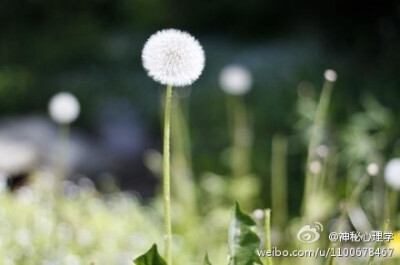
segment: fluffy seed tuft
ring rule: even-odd
[[[331,82],[335,82],[337,79],[337,75],[336,71],[335,71],[331,69],[327,69],[324,73],[324,76],[327,81]]]
[[[387,164],[385,168],[384,175],[387,185],[397,190],[400,190],[400,158],[396,158],[391,160],[387,163]]]
[[[142,59],[143,65],[149,76],[153,78],[156,81],[164,85],[171,85],[177,87],[190,85],[199,78],[203,70],[205,62],[205,57],[203,49],[199,42],[192,36],[186,32],[174,29],[165,29],[157,32],[150,37],[144,46],[142,53]]]
[[[245,94],[250,90],[253,83],[253,79],[250,71],[246,68],[240,65],[233,64],[227,66],[223,68],[220,74],[219,81],[221,88],[225,93],[235,95],[241,95]]]
[[[61,92],[52,97],[49,104],[49,113],[52,119],[56,122],[62,124],[68,124],[74,121],[78,117],[80,110],[80,105],[76,97],[71,94],[67,92]]]

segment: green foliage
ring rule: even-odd
[[[163,258],[162,258],[158,252],[156,243],[155,245],[154,243],[151,248],[144,254],[135,259],[134,262],[137,265],[167,265],[167,264]]]
[[[230,256],[229,265],[252,265],[255,263],[262,264],[260,259],[258,255],[257,256],[256,251],[260,246],[260,240],[257,234],[253,230],[256,224],[252,218],[241,211],[238,203],[236,203],[234,209],[234,216],[231,222],[229,230],[229,254]]]
[[[145,251],[152,242],[157,242],[162,237],[160,215],[144,206],[135,197],[120,193],[115,193],[109,196],[101,196],[97,193],[70,183],[62,188],[75,189],[78,193],[67,196],[55,196],[47,188],[52,181],[48,179],[48,174],[41,172],[32,176],[32,182],[30,187],[25,187],[12,194],[4,191],[0,193],[1,212],[0,217],[0,236],[3,240],[1,244],[0,255],[1,264],[42,264],[48,262],[56,262],[60,264],[119,264],[130,261],[136,256]]]
[[[203,265],[212,265],[209,259],[208,254],[206,254],[204,260]]]

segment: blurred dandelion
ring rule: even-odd
[[[255,183],[255,188],[251,189],[243,185],[244,181],[248,182],[251,181],[251,158],[253,139],[253,133],[250,122],[251,117],[243,101],[242,96],[248,92],[252,88],[253,79],[250,71],[244,66],[237,64],[229,64],[222,69],[219,76],[219,84],[221,89],[228,95],[227,100],[228,125],[232,140],[232,145],[229,152],[231,173],[233,178],[232,184],[238,183],[238,186],[232,185],[232,197],[241,202],[244,207],[249,207],[253,202],[258,192],[258,186],[257,179],[251,182]],[[240,191],[244,191],[243,186],[250,192],[242,193]]]
[[[264,210],[260,209],[257,209],[253,211],[252,216],[255,218],[253,219],[259,220],[263,220],[265,216],[265,214]]]
[[[172,265],[172,236],[171,213],[171,207],[170,202],[171,198],[170,185],[171,187],[170,172],[170,133],[171,113],[172,85],[177,87],[190,85],[199,78],[203,70],[205,62],[205,57],[203,49],[199,42],[192,36],[188,33],[174,29],[168,29],[162,30],[152,35],[145,44],[142,53],[142,59],[143,65],[149,76],[157,82],[167,86],[165,98],[164,132],[163,147],[163,186],[165,218],[165,251],[167,264]]]
[[[400,158],[396,158],[391,160],[387,163],[384,173],[385,180],[388,186],[389,186],[396,190],[400,190]]]
[[[397,215],[398,211],[397,212],[398,206],[398,193],[400,189],[400,158],[394,158],[388,162],[385,167],[384,172],[384,179],[386,183],[391,189],[388,189],[386,193],[385,212],[385,218],[389,220],[396,220]]]
[[[61,92],[52,97],[49,104],[49,113],[52,119],[56,122],[60,124],[69,124],[76,120],[79,115],[80,109],[80,105],[76,97],[69,93],[65,92]]]
[[[369,165],[368,163],[367,169],[367,173],[372,176],[374,176],[378,175],[379,171],[379,168],[378,164],[374,163],[370,163]]]
[[[52,97],[50,100],[48,110],[49,108],[49,115],[54,121],[60,125],[59,149],[58,171],[57,175],[61,178],[65,177],[66,173],[68,153],[69,129],[70,131],[69,125],[78,118],[80,111],[80,106],[79,102],[75,96],[70,93],[66,92],[60,92]]]
[[[248,69],[243,66],[235,64],[233,64],[224,67],[221,72],[219,78],[219,83],[221,88],[225,93],[233,95],[243,95],[247,93],[251,88],[253,83],[253,79],[251,73]]]
[[[334,82],[337,80],[337,75],[335,71],[328,68],[324,73],[325,82],[324,83],[316,110],[313,119],[313,123],[311,127],[311,133],[308,146],[308,151],[306,167],[305,189],[303,195],[302,210],[307,220],[311,204],[310,200],[318,187],[318,185],[324,177],[319,174],[322,170],[322,166],[321,162],[315,160],[318,154],[316,151],[323,140],[324,134],[324,130],[326,125],[328,114],[329,106],[333,89]]]
[[[322,166],[320,161],[316,160],[316,161],[311,162],[309,166],[309,170],[314,174],[319,174],[321,172]]]
[[[324,76],[327,81],[331,82],[335,82],[337,79],[337,74],[334,70],[330,69],[328,69],[324,72]]]

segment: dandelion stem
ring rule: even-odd
[[[315,150],[318,145],[322,139],[323,127],[325,124],[330,100],[333,88],[333,82],[326,80],[323,86],[321,94],[315,115],[310,138],[308,149],[308,154],[306,166],[306,171],[305,188],[302,209],[306,216],[308,214],[307,210],[307,206],[312,196],[318,182],[318,176],[312,173],[309,168],[310,164],[316,157]]]
[[[392,221],[394,221],[395,216],[397,212],[397,208],[398,192],[392,189],[388,189],[386,192],[386,208],[385,219]]]
[[[272,141],[271,184],[272,204],[272,209],[276,212],[272,217],[274,225],[279,225],[282,230],[287,222],[288,211],[287,200],[288,195],[287,188],[287,171],[286,173],[287,165],[287,138],[278,134],[273,136]]]
[[[170,130],[171,110],[172,86],[168,85],[166,89],[165,102],[164,130],[163,151],[163,192],[164,200],[165,222],[165,252],[166,260],[168,265],[172,265],[172,236],[171,213],[171,209],[170,182]]]
[[[266,251],[271,251],[272,248],[271,247],[271,211],[270,209],[266,209],[265,212],[265,243]],[[273,265],[272,257],[267,255],[266,260],[266,265]]]
[[[251,132],[249,126],[249,122],[247,119],[247,112],[241,98],[237,96],[231,96],[229,100],[230,107],[231,123],[233,131],[232,158],[231,162],[232,172],[233,177],[236,179],[243,177],[249,174],[250,170],[250,166],[251,140]]]
[[[69,124],[61,124],[59,128],[59,151],[58,170],[57,179],[59,183],[66,177],[66,172],[68,165],[68,148],[70,133],[70,128]]]

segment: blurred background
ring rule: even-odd
[[[59,91],[69,91],[77,96],[82,106],[81,116],[72,128],[73,141],[77,143],[77,154],[81,154],[72,165],[74,174],[81,173],[98,180],[110,174],[116,178],[121,188],[138,191],[144,198],[153,195],[156,181],[142,161],[143,154],[148,148],[160,149],[160,97],[164,89],[148,78],[141,65],[141,50],[147,38],[157,30],[165,28],[179,28],[193,33],[203,45],[207,56],[207,63],[203,76],[194,84],[189,97],[183,96],[188,106],[194,172],[214,171],[223,174],[228,171],[220,157],[230,140],[226,137],[225,96],[218,86],[219,71],[226,64],[239,63],[248,67],[254,75],[254,88],[245,98],[253,115],[255,141],[252,160],[255,172],[263,177],[268,175],[271,136],[276,133],[292,135],[297,118],[295,108],[299,83],[319,91],[323,81],[322,74],[327,67],[338,71],[339,78],[333,96],[330,118],[334,127],[339,127],[346,122],[350,114],[360,110],[360,97],[370,94],[396,113],[400,110],[398,99],[400,95],[400,4],[396,1],[367,2],[361,1],[259,1],[195,0],[191,1],[171,0],[83,0],[79,1],[3,0],[0,9],[0,89],[1,133],[44,145],[57,139],[56,129],[47,117],[47,105],[51,96]],[[290,177],[294,183],[300,183],[302,167],[298,158],[306,150],[293,148],[290,155]],[[393,122],[394,130],[399,128],[399,122]]]
[[[15,206],[12,197],[0,197],[2,205],[12,205],[0,214],[1,236],[11,232],[17,243],[3,248],[13,257],[8,264],[39,264],[39,260],[48,259],[48,263],[62,258],[65,265],[87,263],[109,256],[108,264],[129,264],[132,257],[147,248],[150,243],[161,239],[161,205],[156,196],[159,192],[162,99],[164,88],[148,77],[141,65],[141,50],[148,37],[159,29],[176,28],[190,32],[201,42],[206,53],[206,65],[203,75],[192,87],[174,90],[176,100],[174,112],[179,124],[173,138],[183,140],[172,145],[177,154],[174,175],[190,176],[177,178],[178,187],[175,194],[174,229],[185,237],[176,239],[177,245],[200,254],[195,257],[183,250],[182,264],[203,255],[205,245],[214,244],[210,254],[224,261],[226,230],[229,207],[235,199],[241,200],[246,210],[271,206],[271,178],[274,162],[282,162],[275,173],[287,176],[288,198],[279,196],[289,204],[289,217],[300,215],[308,141],[307,134],[313,119],[326,68],[334,69],[338,75],[328,113],[329,126],[322,141],[322,153],[343,154],[334,167],[338,180],[330,197],[326,194],[328,204],[338,203],[345,193],[345,174],[350,180],[347,188],[351,190],[358,168],[348,166],[375,162],[381,165],[389,158],[400,155],[400,103],[400,3],[395,0],[368,2],[357,0],[315,1],[263,0],[230,1],[226,0],[57,0],[1,0],[0,9],[0,173],[12,165],[7,184],[13,188],[23,185],[27,177],[40,170],[39,178],[48,184],[45,172],[52,172],[60,158],[59,145],[59,127],[48,117],[48,102],[53,95],[61,91],[68,91],[77,97],[81,105],[81,115],[71,126],[67,175],[71,182],[63,186],[65,195],[75,197],[78,189],[89,189],[88,196],[70,204],[61,200],[53,205],[44,198],[36,200],[31,191],[22,189],[22,201],[38,202],[35,207]],[[250,133],[246,136],[251,146],[241,161],[242,168],[236,169],[230,158],[232,143],[228,96],[219,87],[219,75],[222,68],[231,63],[241,64],[251,71],[254,80],[252,90],[241,99],[247,113],[246,127]],[[201,224],[215,232],[215,238],[201,238],[189,228],[199,224],[197,217],[186,220],[191,210],[205,218]],[[48,245],[41,236],[34,237],[31,223],[29,215],[45,230],[54,223],[59,242],[50,233]],[[376,227],[382,219],[383,181],[379,180],[375,207]],[[93,186],[104,194],[114,194],[103,206],[92,193]],[[27,263],[33,239],[38,261]],[[327,206],[323,221],[337,214],[337,208]],[[235,170],[242,171],[243,179],[229,182]],[[142,199],[152,202],[155,210],[140,207]],[[48,252],[54,242],[67,247]],[[128,198],[113,193],[120,190],[129,191]],[[273,157],[275,141],[278,159]],[[74,231],[75,240],[68,237]],[[192,243],[185,246],[185,239]]]

